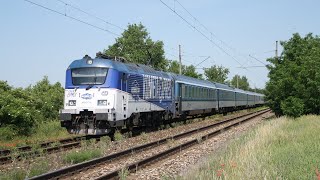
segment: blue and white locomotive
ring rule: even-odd
[[[220,112],[225,112],[264,104],[264,95],[232,88],[226,85],[175,74],[166,72],[157,71],[150,67],[145,65],[130,63],[125,63],[121,60],[108,57],[98,56],[93,59],[86,55],[84,58],[72,62],[66,72],[65,94],[64,103],[64,109],[60,110],[61,125],[66,128],[70,133],[85,134],[102,134],[113,132],[117,128],[125,127],[129,129],[138,126],[157,126],[165,123],[169,123],[175,119],[184,119],[191,116],[208,115]]]

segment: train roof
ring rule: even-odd
[[[69,65],[68,69],[78,68],[89,67],[93,67],[91,66],[98,67],[107,67],[105,68],[113,67],[114,65],[112,61],[107,61],[104,59],[97,58],[93,59],[92,59],[88,56],[86,57],[85,55],[85,57],[81,59],[75,60]],[[91,63],[90,61],[91,59]]]
[[[174,74],[174,73],[158,71],[153,69],[152,67],[140,64],[132,63],[125,63],[109,58],[105,58],[97,57],[93,59],[90,57],[86,55],[85,57],[81,59],[75,60],[69,65],[68,69],[88,67],[98,67],[113,68],[126,73],[130,73],[145,74],[155,76],[160,76],[164,78],[175,79],[176,81],[192,85],[197,85],[212,88],[214,88],[226,90],[246,93],[252,95],[265,96],[262,94],[256,93],[254,92],[246,91],[228,86],[229,85],[213,82],[211,82],[207,80],[203,80],[190,77],[182,75]]]
[[[238,88],[234,88],[234,91],[240,93],[246,93],[246,91]]]
[[[216,82],[214,83],[217,88],[217,89],[221,89],[226,90],[234,91],[234,88],[231,87],[225,84],[217,83]]]
[[[203,80],[194,78],[188,76],[180,75],[172,73],[167,73],[169,74],[178,82],[180,82],[192,85],[200,85],[206,87],[212,88],[216,88],[215,84],[207,80]]]
[[[69,68],[73,69],[74,68],[93,67],[100,67],[113,68],[118,70],[122,72],[129,73],[145,74],[149,75],[160,76],[166,78],[171,78],[168,73],[154,70],[154,69],[148,66],[140,64],[130,63],[124,63],[110,59],[98,58],[91,59],[90,57],[85,57],[82,59],[76,60],[71,63],[69,67]],[[90,64],[87,62],[91,60]]]

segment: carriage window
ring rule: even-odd
[[[188,97],[188,86],[186,86],[185,89],[185,97]]]
[[[82,68],[72,69],[72,81],[73,85],[100,85],[105,83],[106,78],[108,70],[108,68],[92,67],[88,67],[90,68]]]
[[[185,85],[182,85],[182,90],[181,95],[184,99],[185,95]]]

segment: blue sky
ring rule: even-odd
[[[249,54],[264,62],[269,57],[274,56],[275,41],[287,40],[296,32],[304,35],[310,32],[318,35],[320,31],[320,25],[317,20],[320,16],[320,1],[314,0],[297,1],[287,0],[278,1],[274,0],[265,1],[249,0],[237,1],[223,0],[202,0],[198,1],[184,0],[178,1],[198,20],[194,20],[175,0],[162,0],[188,21],[198,28],[208,37],[212,35],[201,27],[200,22],[214,34],[213,42],[223,49],[225,53],[202,36],[171,11],[158,0],[140,0],[136,1],[122,0],[97,0],[93,1],[77,0],[62,0],[68,3],[78,7],[107,21],[123,28],[130,24],[140,22],[145,25],[153,40],[161,40],[165,43],[166,58],[171,59],[177,59],[178,51],[178,45],[181,44],[183,53],[182,62],[187,65],[199,63],[208,56],[212,57],[197,67],[198,71],[203,72],[202,67],[209,67],[214,64],[221,65],[230,69],[230,78],[236,74],[244,75],[248,77],[251,87],[263,88],[267,80],[267,68],[261,67],[242,69],[239,64],[243,66],[259,66],[263,64],[251,58]],[[52,83],[59,81],[64,84],[65,70],[74,59],[80,59],[86,54],[94,57],[96,52],[103,50],[115,42],[117,36],[69,19],[31,4],[23,0],[14,1],[0,1],[0,20],[1,24],[0,35],[1,68],[0,75],[0,80],[5,80],[15,87],[25,87],[42,79],[46,74]],[[120,34],[124,31],[73,9],[56,0],[29,0],[37,3],[111,31]]]

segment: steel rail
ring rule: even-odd
[[[98,164],[104,163],[131,155],[133,153],[138,152],[149,149],[154,147],[159,146],[167,142],[168,139],[172,139],[176,140],[195,133],[209,129],[228,122],[254,114],[258,114],[267,112],[270,109],[263,109],[261,110],[249,113],[235,117],[225,119],[211,124],[207,126],[198,128],[169,137],[168,137],[148,143],[133,147],[116,153],[111,154],[106,156],[81,163],[77,164],[61,169],[47,173],[37,176],[30,178],[30,180],[49,179],[57,179],[64,176],[80,171],[83,169],[87,169]]]
[[[135,172],[144,167],[156,161],[158,161],[166,157],[180,152],[192,146],[199,144],[199,143],[207,140],[212,137],[216,136],[227,130],[244,122],[254,118],[263,114],[269,111],[270,110],[265,110],[267,111],[260,112],[243,120],[240,121],[227,126],[214,131],[203,136],[201,136],[201,139],[194,139],[182,144],[169,149],[152,156],[130,164],[125,167],[118,169],[106,174],[99,177],[94,180],[99,180],[112,179],[119,178],[119,172],[124,169],[128,170],[130,173]]]
[[[40,144],[36,144],[35,146],[41,148],[41,152],[51,153],[62,149],[68,149],[68,148],[80,146],[80,142],[83,140],[86,140],[94,138],[98,138],[99,137],[90,136],[86,135],[88,136],[81,136],[63,139],[57,141],[53,141],[45,142]],[[11,162],[13,158],[18,159],[25,157],[31,156],[38,155],[40,152],[36,150],[31,146],[23,146],[13,150],[8,149],[2,150],[0,150],[0,164],[3,164]],[[58,145],[54,146],[55,143],[58,143]],[[15,156],[14,153],[18,153]]]
[[[86,140],[94,138],[99,138],[98,136],[84,135],[86,136],[81,136],[63,139],[57,141],[53,141],[45,142],[40,144],[36,144],[35,147],[38,147],[43,148],[39,151],[33,150],[33,146],[25,146],[19,147],[14,150],[7,149],[3,150],[0,150],[0,165],[2,164],[11,163],[13,159],[20,159],[23,157],[32,157],[36,156],[40,154],[40,152],[52,153],[58,151],[62,149],[69,149],[73,147],[79,147],[80,145],[80,141],[82,140]],[[59,143],[63,145],[61,145],[53,146],[51,145],[55,143]],[[16,153],[18,154],[13,155],[11,154]]]

